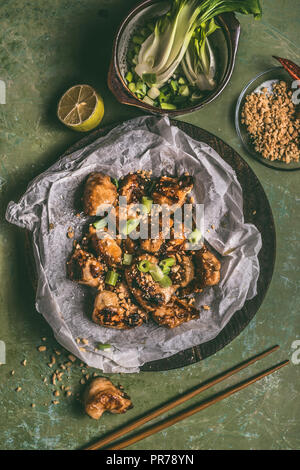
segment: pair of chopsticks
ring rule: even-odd
[[[96,450],[104,447],[119,438],[172,409],[189,400],[195,396],[221,382],[256,362],[264,358],[273,352],[279,349],[278,344],[264,352],[255,356],[211,380],[194,390],[183,395],[178,398],[141,418],[93,444],[84,450]],[[265,377],[273,373],[288,364],[290,360],[286,360],[243,382],[220,394],[176,415],[159,424],[154,425],[150,429],[144,430],[120,443],[105,448],[105,450],[117,450],[125,448],[174,424],[205,409],[214,404],[221,401]]]

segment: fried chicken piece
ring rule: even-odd
[[[84,395],[83,400],[86,413],[93,419],[100,419],[102,415],[106,410],[114,414],[120,414],[124,413],[129,409],[133,407],[132,403],[129,397],[117,387],[113,385],[111,381],[106,378],[101,377],[93,380],[86,389]]]
[[[221,264],[214,254],[209,251],[206,247],[202,247],[202,253],[198,255],[196,254],[194,258],[194,261],[197,274],[200,273],[202,279],[203,287],[212,286],[218,284],[220,280],[220,276]]]
[[[181,207],[185,202],[187,194],[189,194],[193,188],[193,178],[190,176],[184,175],[178,178],[172,177],[162,176],[158,181],[155,186],[152,196],[154,203],[162,205],[165,204],[170,206],[177,205],[177,207]]]
[[[151,253],[158,253],[162,245],[164,240],[161,238],[157,238],[159,239],[151,239],[141,240],[140,242],[140,246],[142,250]]]
[[[122,251],[119,240],[115,239],[105,228],[101,232],[96,230],[93,226],[90,226],[89,229],[88,239],[91,246],[96,255],[102,259],[109,266],[114,266],[120,264],[122,260]],[[102,236],[104,238],[99,238],[98,234]]]
[[[158,238],[148,238],[144,240],[140,239],[140,248],[144,251],[151,253],[156,254],[160,251],[162,247],[165,242],[165,240],[169,238],[171,233],[170,230],[173,224],[173,220],[169,217],[168,224],[165,220],[163,224],[163,219],[160,215],[159,219],[158,230]],[[151,224],[152,220],[150,215],[148,218],[148,231],[149,237],[156,236],[152,233],[151,235]]]
[[[162,248],[162,252],[166,254],[167,255],[173,254],[184,251],[184,250],[186,246],[186,238],[184,232],[184,228],[183,224],[180,224],[180,227],[176,227],[176,231],[175,232],[175,227],[172,227],[169,240],[166,240]]]
[[[140,308],[131,301],[129,291],[125,283],[121,283],[112,291],[108,290],[104,290],[96,296],[92,318],[94,322],[102,326],[118,329],[128,329],[140,326],[148,320],[147,314]]]
[[[183,288],[187,286],[194,278],[195,274],[195,269],[192,260],[189,256],[186,255],[176,254],[177,264],[172,267],[169,275],[173,283],[178,288]]]
[[[85,184],[83,199],[84,208],[85,214],[92,216],[99,215],[100,206],[103,205],[112,206],[115,202],[117,198],[117,188],[112,182],[110,177],[101,173],[93,172],[89,176]]]
[[[153,319],[157,324],[161,326],[165,326],[169,328],[173,328],[191,320],[199,318],[199,313],[194,307],[190,305],[186,302],[176,297],[172,297],[174,298],[166,305],[160,307],[151,313]]]
[[[181,294],[182,296],[186,296],[192,293],[202,292],[203,288],[209,286],[213,286],[218,284],[220,280],[220,274],[221,264],[214,254],[209,251],[205,245],[201,250],[196,251],[195,255],[193,257],[193,263],[195,267],[195,277],[186,288],[182,289]]]
[[[122,240],[122,246],[125,252],[130,254],[134,254],[137,250],[138,247],[137,242],[138,241],[133,240],[129,237],[125,238],[127,239]]]
[[[148,182],[147,178],[139,173],[132,173],[134,174],[129,174],[124,177],[120,182],[119,191],[119,195],[127,198],[127,204],[137,203],[141,202],[142,197],[146,195],[146,187]]]
[[[71,257],[67,263],[67,272],[70,279],[79,283],[100,289],[104,287],[105,266],[101,263],[91,254],[81,249],[80,245],[78,244],[75,249]]]
[[[125,270],[125,277],[129,288],[132,294],[139,304],[147,311],[151,311],[156,310],[157,306],[166,304],[170,301],[171,297],[176,290],[176,286],[172,286],[164,288],[160,286],[159,282],[154,281],[150,273],[143,273],[138,268],[140,261],[147,260],[154,264],[158,264],[158,259],[150,254],[145,254],[136,258],[133,264]]]

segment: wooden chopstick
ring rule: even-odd
[[[221,382],[259,360],[264,358],[273,352],[279,349],[279,345],[277,345],[241,363],[235,367],[223,373],[197,388],[179,397],[167,404],[155,410],[131,423],[119,430],[100,440],[86,448],[85,450],[97,450],[112,442],[148,422],[170,410],[189,400],[195,396],[217,384]]]
[[[258,375],[251,378],[227,391],[201,404],[181,413],[176,416],[171,418],[160,424],[158,424],[120,443],[107,448],[105,450],[117,450],[122,449],[129,446],[166,428],[171,426],[184,419],[195,414],[202,410],[207,408],[212,405],[223,400],[224,399],[245,388],[259,380],[273,373],[288,364],[290,360],[287,360],[265,371]]]

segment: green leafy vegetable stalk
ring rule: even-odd
[[[190,83],[195,84],[201,89],[211,89],[214,85],[213,77],[215,68],[214,58],[207,38],[217,28],[213,18],[217,15],[228,12],[237,12],[245,14],[251,14],[256,18],[260,18],[262,13],[259,0],[172,0],[171,8],[166,14],[158,18],[156,22],[154,32],[150,34],[141,46],[135,71],[140,77],[151,77],[151,85],[161,86],[171,78],[178,66],[182,63],[185,72]]]

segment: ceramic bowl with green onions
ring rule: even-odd
[[[253,15],[256,19],[262,15],[259,0],[239,0],[234,2],[230,0],[146,0],[132,10],[122,23],[115,38],[112,60],[108,80],[109,87],[121,103],[132,105],[156,114],[180,115],[192,112],[201,108],[218,97],[229,81],[233,71],[240,33],[240,26],[234,15],[235,12]]]

